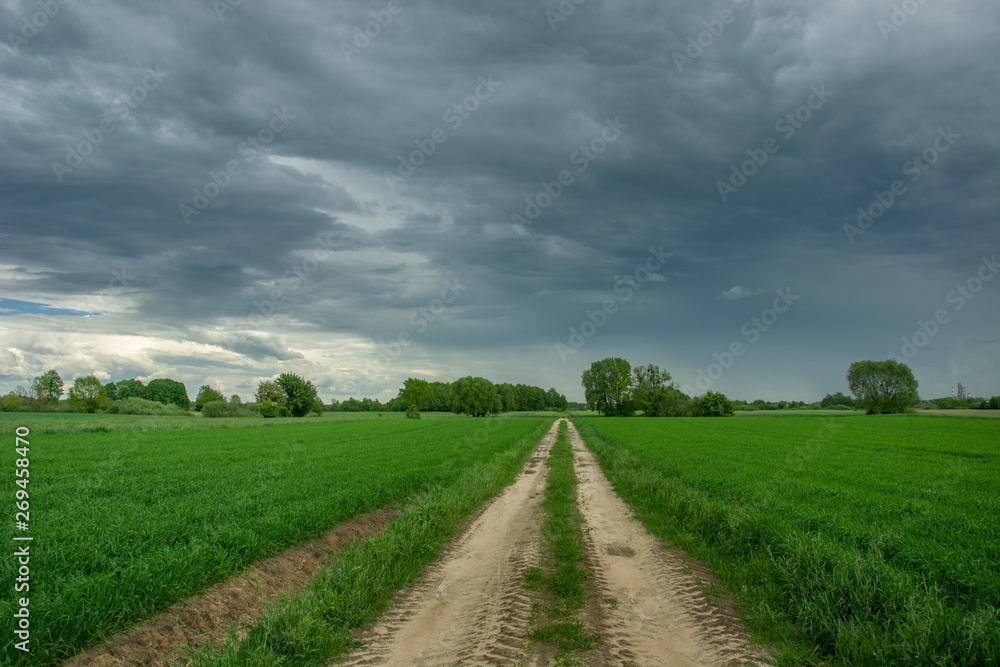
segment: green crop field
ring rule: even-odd
[[[740,600],[751,626],[780,646],[780,661],[788,665],[824,660],[853,665],[997,665],[1000,643],[1000,424],[990,420],[910,416],[864,417],[760,417],[749,419],[659,419],[577,418],[578,427],[616,489],[653,533],[703,559]]]
[[[13,623],[4,622],[0,664],[51,664],[267,557],[317,535],[333,525],[390,504],[401,505],[430,490],[450,487],[465,472],[505,455],[528,436],[540,438],[544,419],[334,420],[319,418],[313,423],[282,423],[278,420],[212,420],[190,417],[4,415],[3,470],[15,470],[15,425],[31,426],[30,445],[30,565],[31,655],[14,649]],[[9,556],[0,560],[0,579],[13,582],[15,559]],[[0,617],[11,621],[15,607],[11,595],[0,598]],[[5,498],[15,497],[14,474],[9,474],[0,485]],[[10,521],[4,531],[9,546],[18,532]]]

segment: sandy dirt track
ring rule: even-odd
[[[527,640],[531,603],[523,587],[523,571],[538,562],[541,521],[540,505],[545,487],[546,459],[557,432],[558,420],[513,485],[507,488],[472,522],[438,563],[431,567],[421,582],[397,596],[393,609],[357,637],[366,644],[337,664],[354,665],[547,665],[550,654],[540,655]],[[663,548],[632,515],[625,503],[617,496],[573,426],[569,424],[581,509],[590,529],[584,543],[594,572],[593,599],[617,598],[617,607],[592,601],[582,618],[588,629],[604,637],[604,647],[582,658],[585,664],[638,666],[741,665],[761,661],[747,646],[747,635],[739,626],[733,613],[709,602],[688,563]]]
[[[368,645],[349,655],[342,665],[513,665],[523,658],[521,647],[525,642],[531,607],[522,582],[523,571],[537,562],[539,531],[539,506],[545,486],[547,455],[557,433],[555,424],[533,453],[531,459],[512,485],[506,489],[474,520],[421,582],[398,596],[392,610],[359,637]]]
[[[569,424],[569,433],[574,452],[574,468],[579,481],[577,501],[589,529],[585,541],[599,596],[618,599],[618,608],[603,607],[604,613],[594,629],[604,637],[604,655],[589,664],[634,665],[642,666],[735,665],[763,662],[763,657],[748,647],[746,634],[731,611],[710,602],[696,579],[694,569],[678,554],[664,549],[656,538],[649,534],[614,490],[601,470],[594,455],[586,448],[574,426]],[[700,574],[703,581],[711,576],[703,570]]]

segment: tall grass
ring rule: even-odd
[[[902,417],[721,420],[580,420],[578,427],[616,489],[654,534],[701,557],[744,603],[747,619],[760,634],[783,645],[783,661],[791,665],[820,659],[855,665],[996,665],[1000,651],[1000,453],[1000,432],[993,422]]]
[[[296,424],[275,427],[94,433],[31,433],[31,584],[32,652],[29,656],[13,648],[12,623],[4,623],[0,633],[0,664],[49,665],[237,572],[251,564],[317,535],[335,524],[390,504],[402,505],[433,488],[449,487],[469,470],[487,463],[542,427],[542,420],[497,420],[487,437],[480,437],[481,420],[392,421]],[[13,618],[12,584],[0,599],[0,618]],[[13,582],[14,558],[0,558],[0,581]],[[13,471],[13,437],[2,451],[0,469]],[[3,497],[13,498],[13,472],[0,479]],[[13,525],[1,531],[10,546]]]
[[[486,461],[481,461],[466,469],[454,483],[436,486],[419,496],[381,535],[350,546],[300,594],[268,609],[258,623],[241,640],[231,636],[223,650],[201,656],[194,664],[200,667],[234,667],[248,665],[308,666],[325,664],[355,645],[351,632],[374,620],[388,607],[395,592],[413,581],[456,533],[460,525],[488,499],[512,481],[551,423],[536,420],[527,434],[522,428],[520,439]]]

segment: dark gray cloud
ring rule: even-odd
[[[219,15],[216,2],[68,2],[43,19],[35,2],[8,2],[0,11],[0,235],[0,297],[101,315],[83,319],[28,312],[4,316],[0,379],[13,387],[50,366],[74,374],[165,376],[249,394],[257,380],[289,368],[318,379],[324,395],[392,393],[410,374],[446,379],[469,373],[551,386],[580,399],[579,374],[592,361],[611,354],[666,366],[685,386],[721,369],[712,386],[737,397],[815,397],[846,388],[843,377],[851,360],[901,355],[913,366],[925,396],[943,395],[959,379],[975,393],[998,393],[998,281],[979,284],[997,250],[1000,6],[975,0],[938,4],[851,1],[820,6],[799,0],[682,2],[401,2],[392,14],[387,3],[245,2]],[[912,356],[904,345],[941,309],[949,318]],[[734,342],[746,351],[722,370]],[[774,311],[778,291],[798,297]],[[671,257],[647,264],[652,248]]]

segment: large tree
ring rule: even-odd
[[[53,403],[57,402],[63,393],[63,381],[56,370],[52,369],[37,377],[35,377],[31,384],[31,392],[40,404]]]
[[[100,409],[105,409],[108,405],[106,390],[99,380],[93,374],[88,376],[76,378],[73,385],[69,391],[69,404],[74,411],[93,413]]]
[[[503,406],[499,393],[495,385],[485,378],[481,377],[466,376],[455,381],[452,385],[452,411],[458,414],[467,414],[477,417],[501,413]]]
[[[404,385],[399,394],[406,409],[407,416],[412,417],[419,417],[419,412],[425,409],[430,402],[434,399],[434,391],[428,382],[422,379],[408,378],[404,383]]]
[[[183,383],[167,378],[154,379],[150,381],[146,388],[147,396],[148,400],[159,402],[167,405],[172,404],[187,410],[190,408],[190,400],[186,392],[186,388]]]
[[[848,386],[857,399],[857,407],[865,410],[867,414],[881,414],[902,413],[918,399],[917,389],[918,383],[909,367],[893,359],[882,361],[858,361],[851,364],[847,374]]]
[[[293,373],[282,373],[276,381],[279,387],[283,390],[286,397],[285,407],[289,410],[292,416],[299,417],[305,416],[312,411],[317,399],[317,389],[311,382]]]
[[[118,399],[123,399],[132,397],[146,399],[147,397],[147,388],[139,379],[128,379],[117,382],[117,395]]]
[[[520,409],[519,396],[515,385],[508,383],[503,383],[496,386],[500,395],[504,412],[515,412]]]
[[[568,400],[554,388],[551,388],[546,391],[546,407],[557,410],[566,410],[568,407]]]
[[[630,416],[634,411],[631,394],[632,381],[630,364],[624,359],[612,357],[592,363],[591,368],[583,372],[582,381],[587,402],[595,409],[609,416]]]
[[[224,395],[220,392],[207,385],[202,385],[199,389],[199,391],[195,400],[195,409],[200,412],[207,403],[221,401],[225,401]],[[149,388],[153,388],[153,382],[150,382]]]
[[[653,364],[638,366],[633,370],[634,377],[633,396],[635,407],[640,410],[644,416],[657,417],[668,416],[676,411],[681,395],[672,381],[670,373]]]

